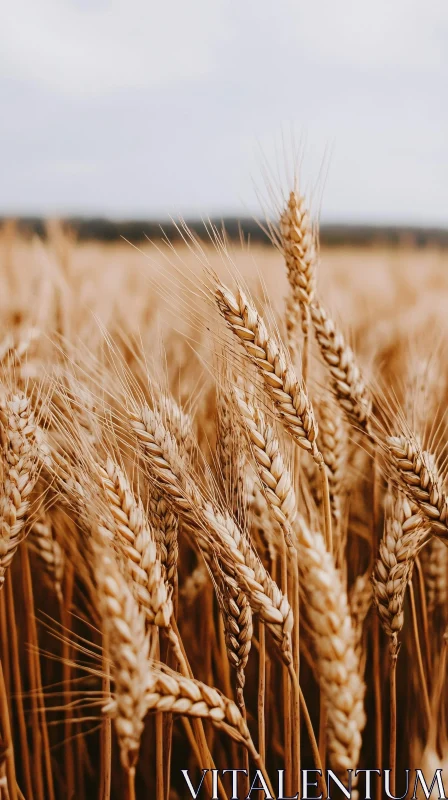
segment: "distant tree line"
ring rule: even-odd
[[[421,247],[431,244],[448,248],[448,229],[423,227],[344,224],[321,224],[320,229],[321,243],[325,246],[351,245],[366,246],[375,243],[396,246],[404,244]],[[153,220],[113,220],[105,218],[90,218],[72,217],[61,220],[61,223],[81,241],[94,240],[105,242],[113,242],[123,238],[139,244],[147,238],[151,240],[159,240],[165,235],[172,241],[178,241],[181,235],[173,221],[161,222]],[[224,228],[229,239],[234,241],[242,238],[259,243],[268,243],[267,235],[257,222],[251,218],[239,219],[232,217],[221,219],[215,219],[210,222],[219,229]],[[19,230],[25,235],[37,234],[45,239],[47,233],[47,222],[44,218],[34,217],[23,217],[16,221]],[[207,234],[203,221],[191,220],[187,222],[189,228],[202,239],[207,239]],[[0,225],[7,220],[0,217]]]

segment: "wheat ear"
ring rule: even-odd
[[[162,564],[166,571],[167,580],[175,591],[177,585],[177,566],[179,549],[178,544],[178,517],[166,501],[165,497],[158,491],[156,487],[150,487],[150,491],[148,507],[148,518],[156,540]]]
[[[262,492],[261,486],[257,478],[252,481],[247,501],[250,521],[251,538],[256,542],[257,550],[264,553],[264,557],[269,565],[274,564],[279,546],[280,539],[278,527],[273,520],[268,507],[266,499]]]
[[[192,605],[208,583],[209,575],[206,564],[202,558],[190,574],[188,575],[180,589],[179,596],[182,601],[187,607]]]
[[[311,314],[317,339],[321,354],[328,367],[332,380],[332,387],[338,402],[352,424],[368,431],[372,405],[369,392],[356,361],[353,351],[346,343],[342,332],[338,330],[334,322],[323,307],[317,300],[311,304]]]
[[[319,439],[321,452],[327,469],[330,501],[333,518],[337,529],[341,521],[341,506],[345,479],[348,450],[348,444],[346,430],[342,414],[338,406],[331,397],[323,397],[319,404],[319,428],[320,434]]]
[[[238,408],[249,438],[251,449],[266,499],[276,520],[282,529],[288,548],[295,554],[295,549],[293,539],[293,525],[296,515],[295,496],[289,472],[285,467],[278,440],[274,430],[266,421],[264,414],[247,400],[240,389],[234,388],[234,394]]]
[[[1,453],[0,480],[0,589],[4,584],[5,574],[24,535],[24,526],[30,507],[30,496],[35,486],[38,475],[38,449],[36,439],[36,424],[29,400],[23,392],[7,395],[0,409],[0,431]]]
[[[247,723],[234,702],[226,697],[217,689],[199,681],[184,677],[161,665],[154,664],[148,673],[148,680],[149,686],[146,698],[147,711],[159,711],[188,716],[197,717],[210,721],[218,730],[222,730],[238,743],[243,744],[249,751],[257,767],[262,770],[271,794],[275,795],[270,785],[265,766],[258,753],[251,738]]]
[[[226,648],[229,661],[235,671],[237,687],[236,693],[238,706],[242,711],[245,705],[244,701],[245,671],[251,647],[253,631],[252,613],[249,601],[246,595],[241,589],[235,579],[225,574],[217,564],[211,568],[217,585],[217,594],[222,614],[224,624]]]
[[[417,505],[423,516],[428,522],[433,533],[443,539],[448,538],[448,498],[435,465],[435,461],[429,454],[422,451],[415,436],[410,433],[406,435],[388,437],[386,443],[391,464],[395,475],[408,498]]]
[[[432,537],[429,541],[422,549],[420,555],[420,559],[423,567],[428,614],[432,614],[438,609],[445,609],[448,595],[447,587],[448,559],[448,550],[445,544],[439,539]]]
[[[160,559],[154,535],[149,526],[147,518],[141,502],[134,494],[124,471],[109,456],[106,461],[106,466],[98,468],[100,476],[114,522],[112,533],[116,541],[120,544],[133,580],[133,587],[140,606],[143,610],[148,624],[162,628],[168,638],[184,674],[188,674],[188,668],[176,633],[172,626],[172,622],[174,610],[172,596],[173,590],[167,579],[165,569]]]
[[[413,567],[420,543],[427,532],[422,525],[420,514],[415,512],[408,500],[401,492],[394,497],[389,490],[385,506],[385,523],[384,534],[379,546],[379,555],[376,562],[372,579],[373,585],[373,598],[378,611],[383,628],[390,639],[390,653],[392,658],[396,657],[399,649],[398,638],[404,622],[404,602],[407,587],[412,577]]]
[[[296,521],[296,531],[298,539],[298,561],[301,572],[301,587],[305,597],[304,610],[310,622],[317,663],[317,674],[326,704],[328,729],[327,734],[329,763],[337,774],[346,778],[346,770],[358,764],[365,718],[363,703],[365,689],[360,673],[360,667],[346,592],[333,559],[326,549],[322,534],[310,530],[299,514]]]
[[[235,295],[224,284],[216,283],[216,297],[218,308],[231,329],[260,373],[266,388],[271,396],[282,423],[299,446],[310,453],[317,462],[322,460],[316,444],[318,430],[313,410],[304,386],[299,380],[282,347],[273,336],[269,335],[265,323],[253,304],[246,296],[239,286]]]
[[[147,711],[163,711],[183,715],[200,717],[210,720],[217,728],[224,728],[229,735],[236,741],[252,747],[252,752],[256,752],[251,742],[250,734],[246,723],[235,703],[227,698],[218,690],[196,680],[182,676],[166,669],[163,670],[148,669],[148,689],[146,699]]]
[[[280,228],[281,242],[287,270],[288,278],[291,289],[291,297],[288,301],[286,320],[287,325],[288,343],[292,353],[297,349],[297,327],[300,316],[305,343],[308,339],[310,318],[309,306],[313,299],[315,290],[317,258],[316,239],[304,197],[291,190],[287,205],[280,218]]]
[[[166,394],[162,396],[162,401],[158,403],[158,408],[163,410],[170,422],[170,429],[175,438],[178,445],[181,450],[191,456],[194,452],[196,448],[196,442],[194,434],[194,420],[190,413],[186,412],[175,400],[173,396]]]
[[[354,633],[355,650],[361,663],[364,653],[363,642],[364,624],[372,604],[373,593],[369,571],[361,575],[357,575],[349,594],[349,605]]]
[[[53,585],[59,600],[62,601],[62,583],[64,572],[64,564],[65,560],[62,548],[55,536],[50,515],[44,512],[40,514],[38,518],[32,525],[28,541],[36,552],[43,563],[50,579]]]
[[[100,477],[114,522],[114,532],[128,563],[140,605],[144,609],[148,623],[169,628],[173,612],[172,591],[165,579],[165,573],[158,555],[155,539],[149,526],[142,503],[135,497],[126,475],[120,466],[109,456],[104,467],[99,467]]]
[[[0,343],[0,365],[4,366],[7,368],[15,367],[21,364],[33,344],[40,336],[40,332],[37,328],[31,327],[23,332],[17,342],[11,334],[7,334]]]
[[[95,547],[95,573],[97,584],[98,598],[111,666],[111,673],[114,684],[114,703],[105,707],[105,713],[113,713],[123,766],[129,771],[134,769],[137,761],[147,708],[147,694],[149,687],[149,641],[145,626],[145,618],[113,555],[104,544],[97,543]]]
[[[245,480],[245,469],[246,465],[239,426],[235,424],[235,411],[233,405],[229,400],[230,381],[226,381],[224,390],[218,393],[217,402],[217,430],[216,457],[217,467],[221,476],[227,505],[239,522],[244,510]]]

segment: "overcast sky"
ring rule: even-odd
[[[306,186],[323,185],[322,216],[325,220],[401,222],[448,225],[448,3],[444,0],[156,0],[16,0],[3,4],[0,29],[0,213],[91,213],[125,217],[225,214],[258,211],[253,185],[263,186],[261,162],[283,163],[282,138],[304,144],[303,173]],[[318,173],[324,160],[328,171],[324,184]]]

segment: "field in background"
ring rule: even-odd
[[[0,257],[6,280],[13,281],[13,289],[0,302],[5,314],[11,304],[23,307],[25,316],[29,316],[31,310],[27,305],[30,290],[45,271],[59,279],[59,271],[68,272],[79,285],[85,312],[89,308],[107,323],[119,298],[121,285],[131,294],[130,301],[137,306],[133,321],[137,331],[141,313],[161,309],[163,317],[182,295],[181,276],[201,275],[201,263],[182,243],[175,243],[176,256],[160,241],[154,245],[136,240],[135,244],[117,241],[109,243],[91,241],[79,242],[71,235],[65,235],[58,225],[50,224],[48,241],[38,237],[21,239],[8,224],[0,235]],[[408,243],[397,247],[379,243],[361,247],[347,245],[322,247],[318,279],[319,289],[349,333],[356,337],[362,330],[364,338],[377,342],[391,330],[400,328],[417,337],[430,318],[433,335],[441,335],[444,328],[446,294],[448,290],[448,250],[435,244],[420,248]],[[279,308],[288,288],[282,257],[272,246],[253,243],[241,247],[238,242],[230,241],[229,250],[236,267],[252,288],[262,294],[264,285],[273,306]],[[224,276],[229,270],[202,230],[202,241],[211,264]],[[169,291],[170,303],[162,303],[162,287],[166,285],[168,274],[170,282],[179,283],[179,291]],[[40,308],[34,304],[32,310],[41,320],[45,312],[45,304]]]

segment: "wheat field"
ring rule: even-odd
[[[448,761],[446,665],[448,548],[447,427],[448,252],[434,247],[321,248],[302,196],[292,191],[270,226],[272,245],[228,242],[222,232],[208,227],[199,241],[181,226],[177,243],[81,243],[58,223],[48,223],[46,238],[25,237],[10,223],[0,231],[0,797],[8,800],[234,798],[342,797],[348,785],[352,797],[367,797],[364,769],[379,768],[382,775],[372,779],[373,796],[405,796],[405,768],[410,769],[409,795],[422,796],[413,771],[421,769],[427,781]]]

